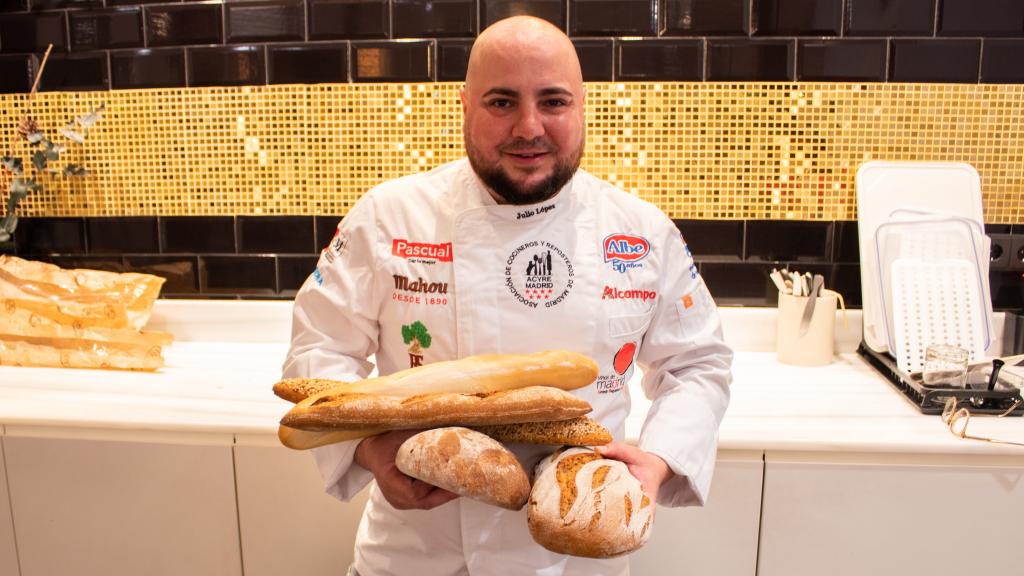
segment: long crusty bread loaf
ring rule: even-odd
[[[588,446],[606,445],[612,441],[612,436],[602,425],[586,416],[582,416],[573,419],[547,422],[532,422],[500,425],[474,426],[473,429],[501,442],[553,445]]]
[[[530,486],[527,474],[515,456],[498,442],[480,433],[461,427],[447,427],[424,431],[411,437],[400,446],[395,459],[396,467],[405,474],[463,496],[512,510],[521,510],[529,495]]]
[[[535,541],[547,549],[557,553],[596,558],[606,558],[621,555],[635,550],[644,544],[650,535],[655,506],[643,492],[640,481],[632,476],[624,462],[603,458],[592,450],[581,448],[570,448],[558,451],[538,463],[528,508],[528,528]]]
[[[309,396],[325,392],[373,393],[400,396],[408,396],[438,392],[483,393],[533,386],[548,386],[570,391],[591,384],[599,374],[597,364],[585,355],[565,350],[550,350],[531,354],[496,354],[472,356],[458,360],[432,363],[401,371],[386,376],[351,382],[317,379],[296,378],[282,380],[274,385],[274,393],[289,401],[298,402]]]
[[[591,409],[589,403],[561,389],[544,386],[533,386],[519,389],[477,394],[451,393],[436,393],[405,397],[377,394],[338,392],[332,391],[307,398],[291,409],[281,421],[282,425],[292,428],[316,431],[361,428],[409,429],[456,425],[485,425],[570,419],[588,413]]]

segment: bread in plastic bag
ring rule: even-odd
[[[148,320],[164,279],[157,276],[137,273],[120,273],[83,269],[62,269],[54,265],[0,255],[0,365],[146,370],[155,370],[163,366],[162,347],[172,342],[170,333],[140,331]]]

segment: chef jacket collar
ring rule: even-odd
[[[460,196],[454,199],[454,204],[459,207],[456,212],[477,208],[482,208],[488,213],[501,219],[516,221],[533,222],[539,219],[553,217],[564,211],[572,203],[573,195],[573,184],[576,180],[575,176],[553,197],[543,202],[527,205],[514,205],[498,204],[469,164],[468,160],[463,160],[462,178],[463,186],[455,193]]]

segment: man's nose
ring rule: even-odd
[[[544,135],[544,128],[540,112],[535,106],[529,105],[519,107],[521,108],[513,128],[513,136],[526,140],[531,140]]]

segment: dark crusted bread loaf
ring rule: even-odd
[[[292,408],[280,422],[284,426],[304,430],[340,430],[358,428],[410,429],[457,425],[486,425],[559,420],[578,417],[591,411],[589,403],[561,389],[544,386],[532,386],[489,393],[468,394],[454,393],[436,393],[405,397],[366,393],[328,392],[309,397]]]
[[[624,463],[602,457],[592,450],[583,448],[570,448],[557,451],[538,464],[528,506],[528,527],[535,541],[547,549],[558,553],[595,558],[607,558],[632,552],[644,544],[649,536],[655,507],[642,490],[640,481],[631,475]]]
[[[586,416],[566,420],[543,422],[533,422],[502,425],[474,426],[473,429],[483,433],[501,442],[511,443],[544,444],[548,445],[595,446],[607,444],[612,441],[612,436],[602,425]]]
[[[429,430],[412,436],[400,446],[395,461],[398,469],[408,475],[463,496],[512,510],[520,510],[526,502],[530,489],[529,480],[525,471],[515,456],[498,442],[478,432],[459,427],[448,427]]]

